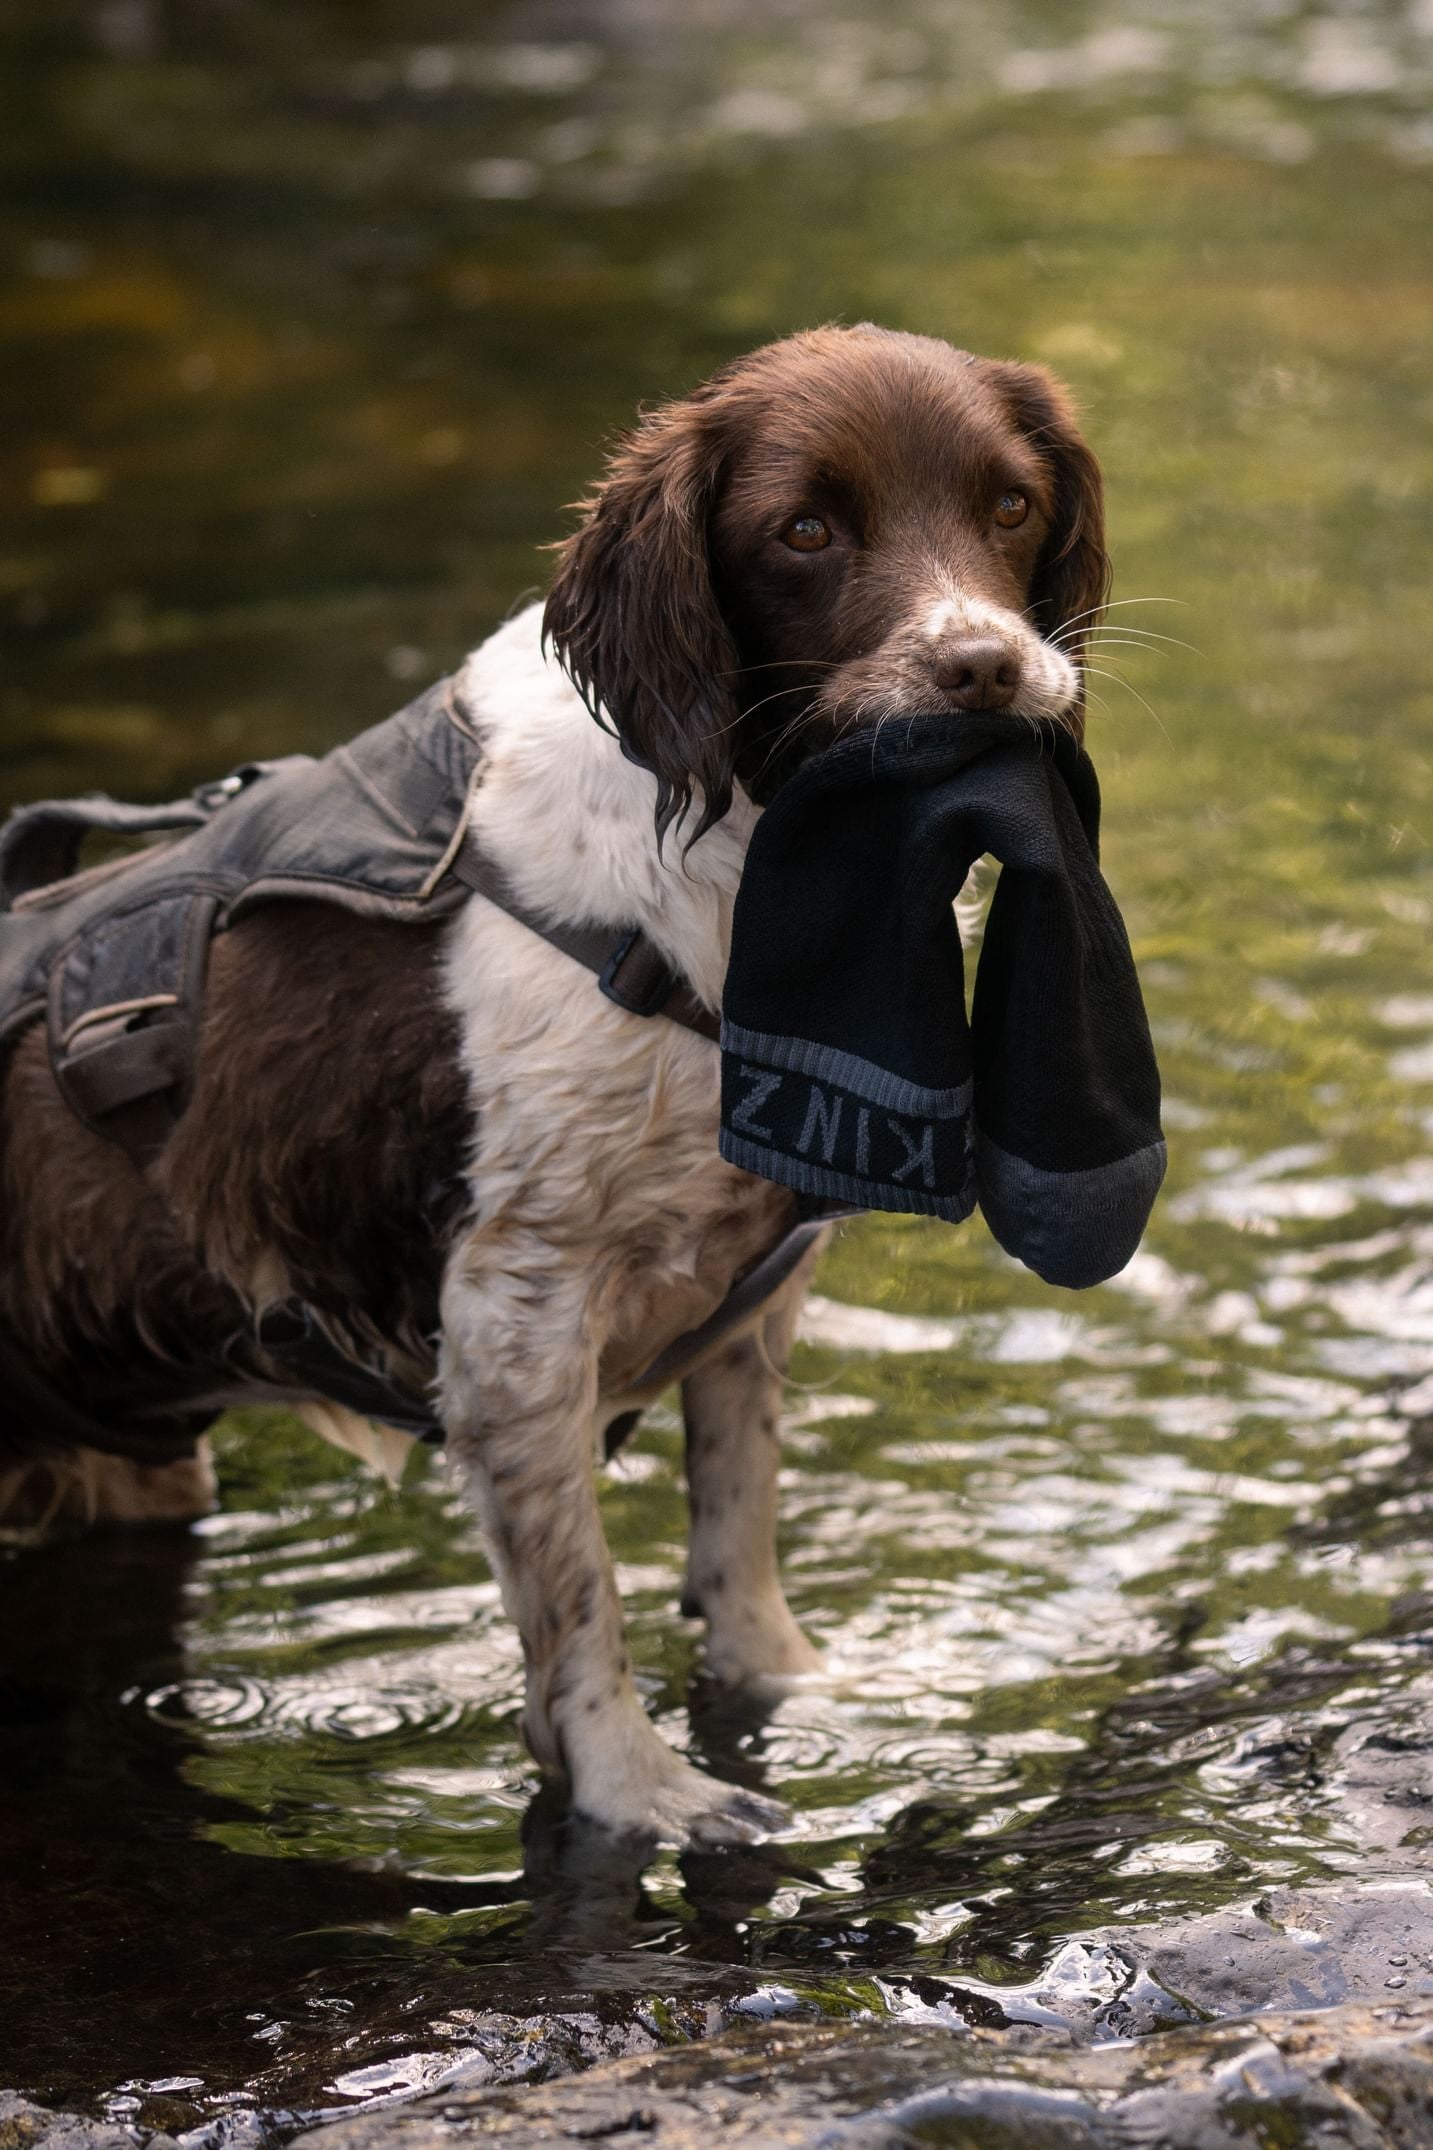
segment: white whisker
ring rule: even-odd
[[[1159,727],[1164,737],[1172,744],[1171,736],[1158,713],[1134,687],[1118,673],[1095,667],[1088,667],[1087,670],[1121,685],[1144,707]]]
[[[1080,640],[1088,642],[1102,641],[1115,634],[1143,643],[1168,645],[1185,649],[1202,656],[1206,653],[1198,647],[1180,639],[1136,627],[1120,622],[1109,628],[1098,626],[1092,629],[1067,629],[1047,639],[1049,647],[1059,648],[1067,641]]]
[[[819,688],[820,682],[807,682],[799,685],[794,684],[783,687],[742,710],[729,723],[717,727],[701,736],[707,739],[715,738],[734,728],[761,708],[792,693],[814,693]],[[804,721],[804,712],[794,722]]]
[[[1102,615],[1111,611],[1135,605],[1160,603],[1187,606],[1187,601],[1171,597],[1140,597],[1114,601],[1093,606],[1062,622],[1062,630],[1075,625],[1078,621]]]

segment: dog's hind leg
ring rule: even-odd
[[[706,1618],[707,1662],[715,1677],[732,1684],[761,1686],[820,1669],[822,1659],[800,1630],[784,1598],[776,1560],[781,1382],[814,1253],[752,1330],[726,1342],[682,1384],[690,1510],[690,1553],[684,1609]]]
[[[594,1475],[598,1351],[587,1331],[586,1304],[577,1288],[554,1277],[548,1256],[515,1234],[468,1249],[445,1287],[442,1404],[450,1451],[484,1527],[507,1609],[521,1633],[526,1673],[525,1735],[538,1762],[568,1776],[575,1809],[612,1829],[678,1842],[748,1839],[785,1819],[769,1802],[705,1775],[669,1749],[646,1716],[633,1682],[616,1585],[599,1515]]]

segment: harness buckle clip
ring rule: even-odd
[[[197,786],[193,795],[197,804],[207,812],[215,811],[234,797],[245,787],[245,779],[237,773]]]
[[[241,765],[224,777],[206,782],[196,787],[192,795],[196,803],[207,813],[214,813],[248,789],[256,780],[269,774],[277,765],[270,762],[251,761]]]
[[[602,994],[625,1011],[641,1017],[650,1017],[659,1014],[676,985],[676,976],[639,928],[633,928],[616,944],[599,973],[598,982]],[[624,983],[622,973],[633,957],[631,983]]]

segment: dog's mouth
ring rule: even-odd
[[[971,709],[930,693],[853,708],[832,697],[812,701],[792,720],[755,740],[738,765],[738,774],[747,793],[757,805],[768,805],[778,789],[808,760],[847,737],[859,734],[873,736],[887,725],[907,725],[924,718],[958,724],[993,718],[1009,725],[1012,731],[1037,731],[1050,726],[1081,742],[1084,734],[1084,711],[1081,697],[1052,706],[1018,703],[992,711]]]
[[[1027,669],[1010,697],[988,702],[933,684],[926,666],[849,667],[817,687],[795,688],[754,701],[743,719],[748,741],[738,770],[749,793],[761,803],[803,762],[850,733],[918,717],[946,719],[956,724],[976,716],[1000,718],[1013,726],[1049,724],[1080,738],[1084,723],[1083,674],[1072,659],[1041,644],[1050,661]]]

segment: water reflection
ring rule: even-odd
[[[144,1708],[146,1694],[173,1701],[183,1658],[181,1636],[198,1550],[186,1535],[154,1532],[114,1539],[101,1547],[61,1546],[0,1566],[0,1836],[8,1944],[0,1980],[8,2068],[22,2068],[32,2089],[60,2100],[131,2082],[194,2074],[161,2096],[186,2102],[171,2109],[193,2119],[195,2092],[270,2073],[277,2025],[287,2044],[328,2049],[323,2010],[354,2005],[331,1996],[312,2006],[310,1936],[317,1930],[397,1921],[421,1905],[443,1910],[492,1897],[492,1891],[408,1875],[396,1868],[236,1856],[224,1847],[225,1825],[250,1819],[250,1808],[191,1781],[194,1736],[182,1711]]]
[[[799,1816],[792,1839],[738,1852],[664,1857],[585,1828],[534,1782],[516,1742],[517,1662],[486,1583],[443,1581],[477,1559],[469,1525],[437,1482],[394,1496],[329,1469],[295,1434],[235,1440],[228,1471],[237,1506],[203,1531],[55,1548],[0,1568],[6,1737],[4,1887],[13,1915],[6,2023],[30,2085],[67,2101],[105,2088],[107,2109],[184,2126],[242,2099],[270,2113],[320,2109],[445,2081],[506,2078],[699,2033],[743,2012],[870,2011],[960,2025],[1058,2021],[1095,2038],[1182,2021],[1189,2011],[1120,1952],[1118,1928],[1344,1874],[1409,1878],[1433,1862],[1433,1633],[1426,1594],[1374,1599],[1367,1564],[1388,1592],[1419,1545],[1428,1420],[1409,1426],[1410,1447],[1296,1504],[1251,1502],[1266,1523],[1220,1585],[1209,1555],[1245,1494],[1187,1487],[1155,1449],[1138,1505],[1194,1502],[1192,1525],[1157,1549],[1203,1579],[1196,1592],[1171,1584],[1148,1547],[1098,1581],[1090,1561],[1124,1540],[1127,1508],[1072,1471],[1051,1482],[1048,1438],[920,1444],[924,1480],[966,1469],[965,1497],[904,1504],[872,1452],[795,1466],[798,1550],[824,1555],[810,1610],[847,1598],[843,1683],[758,1712],[687,1676],[670,1639],[680,1560],[661,1528],[678,1433],[660,1429],[639,1488],[660,1516],[612,1502],[619,1548],[639,1526],[648,1559],[632,1587],[643,1679],[667,1732],[724,1775],[781,1792]],[[1001,1544],[1001,1482],[1019,1473],[1051,1511],[1020,1553]],[[881,1409],[816,1418],[831,1441],[877,1443]],[[864,1502],[879,1556],[852,1543]],[[58,1997],[92,1994],[103,2029]]]

